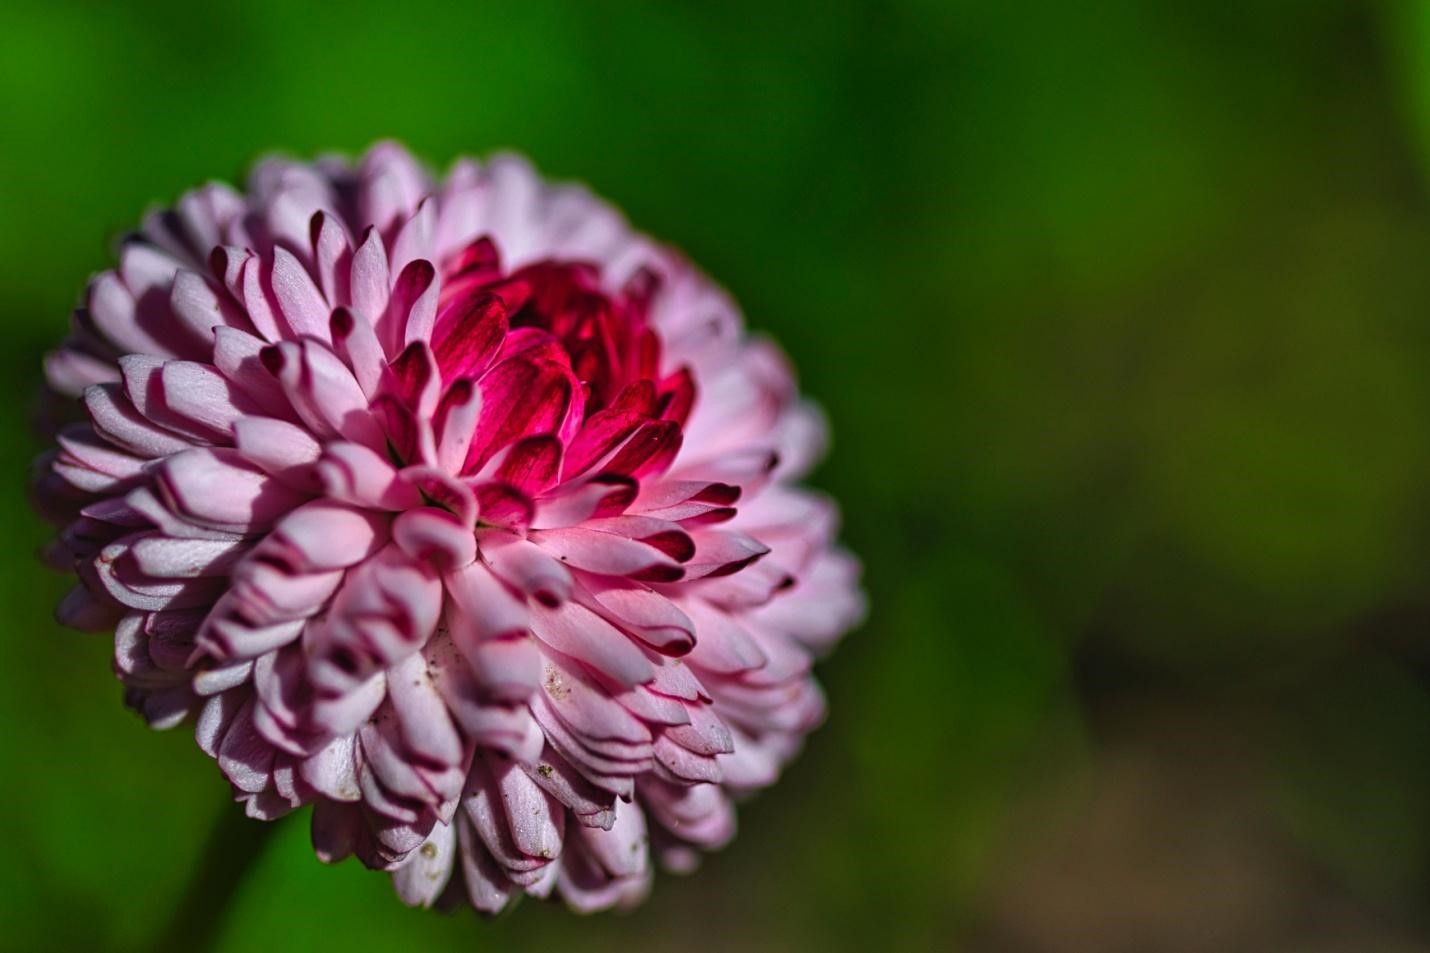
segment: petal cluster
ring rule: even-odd
[[[58,610],[66,624],[115,633],[115,665],[131,704],[156,728],[193,720],[199,746],[216,761],[251,816],[267,819],[311,803],[314,848],[325,862],[351,856],[391,874],[400,897],[415,905],[464,895],[479,911],[497,912],[521,895],[558,896],[578,911],[636,904],[649,889],[653,859],[681,871],[734,836],[734,799],[770,784],[824,712],[810,664],[862,615],[857,563],[833,544],[837,516],[830,501],[794,484],[822,452],[824,426],[774,345],[746,337],[733,302],[674,252],[631,230],[617,212],[579,187],[548,185],[517,157],[461,162],[437,180],[395,144],[379,144],[356,162],[267,160],[255,168],[246,194],[212,183],[151,214],[120,249],[118,266],[92,280],[67,342],[45,363],[50,387],[83,407],[38,467],[37,502],[62,529],[49,556],[79,579]]]

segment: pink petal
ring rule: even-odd
[[[112,443],[139,456],[153,459],[173,454],[193,446],[187,440],[151,422],[138,413],[117,384],[108,383],[90,386],[84,393],[84,404],[97,432]]]
[[[614,823],[615,799],[613,793],[597,788],[578,773],[555,750],[548,747],[534,766],[523,766],[523,769],[534,782],[559,802],[571,810],[576,820],[583,826],[608,828]]]
[[[388,537],[388,521],[384,514],[356,508],[331,500],[315,500],[296,508],[284,516],[259,549],[269,561],[278,560],[291,571],[308,573],[349,567],[366,560],[384,545]]]
[[[352,252],[347,231],[340,218],[325,211],[317,211],[309,221],[309,237],[320,293],[325,300],[334,304],[343,304],[349,301],[349,276],[351,268]]]
[[[608,874],[615,877],[634,876],[646,870],[649,864],[645,848],[647,837],[644,815],[636,804],[619,804],[616,809],[615,824],[608,830],[584,828],[579,831],[579,836],[591,854]]]
[[[216,660],[227,661],[259,658],[293,642],[300,637],[305,624],[303,619],[265,624],[254,624],[246,621],[232,610],[234,602],[221,598],[209,616],[200,634],[198,643],[205,653]]]
[[[399,480],[413,487],[428,506],[442,510],[469,534],[475,529],[477,513],[477,501],[471,490],[464,482],[437,468],[417,465],[404,468],[399,474]]]
[[[309,431],[283,420],[267,417],[256,416],[242,418],[234,423],[234,444],[244,459],[295,488],[316,493],[320,487],[315,465],[322,451],[321,445],[314,439]]]
[[[399,515],[393,525],[393,538],[402,549],[415,560],[430,562],[433,566],[442,571],[468,565],[476,559],[476,541],[471,531],[448,513],[432,507],[407,510]]]
[[[577,735],[587,739],[621,741],[634,745],[649,743],[652,737],[648,728],[612,698],[604,688],[582,672],[578,666],[563,663],[558,656],[548,653],[543,658],[542,688],[552,709]]]
[[[262,355],[265,365],[278,377],[288,401],[315,433],[328,438],[340,437],[377,449],[385,446],[385,439],[370,411],[367,397],[347,366],[328,348],[312,339],[299,343],[287,342],[265,349]]]
[[[81,316],[92,322],[93,328],[103,339],[111,343],[122,353],[172,356],[173,352],[152,333],[141,327],[137,319],[137,309],[135,297],[115,272],[104,272],[90,284],[87,309]]]
[[[260,413],[260,407],[212,366],[188,361],[170,361],[162,367],[159,377],[165,408],[182,417],[187,424],[201,428],[214,438],[225,442],[231,439],[234,424],[245,416]]]
[[[523,593],[549,606],[557,605],[569,597],[572,585],[571,573],[556,559],[531,542],[502,532],[483,535],[481,546],[482,559],[497,575]]]
[[[353,257],[351,269],[351,301],[353,310],[369,323],[375,325],[387,309],[390,285],[388,261],[384,244],[378,230],[369,227]]]
[[[392,270],[401,273],[413,260],[430,259],[433,253],[433,234],[435,230],[435,203],[429,196],[419,202],[414,213],[401,224],[393,241]]]
[[[253,726],[252,717],[254,703],[250,698],[238,711],[224,736],[218,750],[218,761],[221,769],[238,790],[250,793],[261,792],[269,784],[275,751],[272,746],[257,733]]]
[[[567,602],[551,609],[538,604],[531,609],[531,627],[534,634],[549,646],[584,663],[619,684],[629,686],[650,681],[655,675],[655,668],[642,651],[624,634],[588,609],[573,602]]]
[[[655,757],[661,768],[673,779],[680,783],[720,783],[723,779],[723,774],[715,757],[698,753],[676,743],[663,734],[654,744]]]
[[[398,357],[392,362],[384,379],[384,389],[423,418],[429,418],[435,413],[441,392],[436,362],[430,347],[425,341],[414,341],[403,348]]]
[[[579,525],[590,519],[620,515],[637,496],[638,486],[631,478],[614,475],[602,475],[591,479],[567,483],[539,500],[533,519],[533,526],[543,529],[555,529]]]
[[[325,695],[315,700],[311,714],[314,724],[334,735],[350,735],[368,720],[378,708],[386,694],[386,677],[379,672],[340,693]]]
[[[728,519],[736,515],[735,504],[741,496],[741,488],[729,484],[700,481],[667,481],[643,483],[639,494],[632,506],[632,512],[678,522],[703,525]]]
[[[47,383],[58,392],[67,396],[78,396],[89,386],[117,381],[119,376],[118,370],[113,364],[77,350],[72,346],[67,346],[44,356],[44,372]]]
[[[663,595],[637,583],[611,580],[590,590],[592,604],[587,605],[663,654],[679,656],[689,651],[695,640],[695,625],[681,609]]]
[[[442,586],[436,575],[427,567],[413,561],[394,544],[389,545],[351,571],[335,596],[321,634],[314,637],[309,652],[315,659],[314,678],[341,690],[377,669],[390,667],[418,650],[435,628],[442,605]]]
[[[215,327],[232,326],[245,330],[251,329],[249,323],[223,292],[204,276],[192,271],[182,270],[176,275],[170,295],[170,306],[176,318],[186,327],[188,335],[207,347],[210,353]]]
[[[303,780],[326,797],[342,801],[357,801],[361,795],[358,789],[355,756],[355,738],[350,735],[336,737],[326,745],[303,761],[299,771]]]
[[[451,720],[450,715],[427,670],[426,662],[421,655],[411,655],[388,672],[388,696],[398,720],[398,730],[407,749],[422,759],[444,765],[456,765],[461,761],[463,753],[462,740]]]
[[[500,759],[488,755],[483,758],[500,792],[502,805],[514,846],[525,856],[544,859],[557,857],[561,852],[565,826],[565,813],[560,804],[531,779],[520,766],[508,759]]]
[[[431,187],[422,170],[403,147],[393,142],[381,142],[371,148],[362,158],[359,169],[361,179],[358,190],[359,219],[371,222],[379,229],[386,231],[398,220],[409,217]]]
[[[493,482],[477,483],[474,491],[480,510],[483,526],[496,528],[508,534],[522,535],[526,533],[535,510],[534,502],[518,489],[505,483]]]
[[[733,737],[729,729],[709,705],[692,705],[687,707],[690,718],[689,724],[673,726],[666,730],[665,737],[696,753],[709,756],[734,752]]]
[[[434,430],[437,442],[437,466],[449,472],[458,472],[466,458],[481,410],[481,393],[473,383],[465,378],[452,383],[443,396],[436,411]]]
[[[313,281],[305,266],[286,249],[280,245],[273,250],[272,280],[273,292],[282,314],[294,337],[311,336],[323,341],[328,341],[328,321],[331,308]]]
[[[680,579],[685,573],[679,563],[657,547],[634,539],[581,527],[532,531],[529,537],[553,556],[573,567],[604,575],[621,576],[650,581],[670,582]]]
[[[691,535],[695,542],[695,554],[686,565],[687,578],[692,579],[730,575],[738,572],[770,552],[769,547],[745,534],[727,530],[700,529],[692,531]]]
[[[196,443],[205,444],[213,442],[217,435],[213,429],[173,411],[167,406],[162,379],[162,374],[165,363],[162,359],[150,356],[130,354],[120,358],[119,363],[125,396],[142,416],[161,427],[186,437]]]
[[[195,725],[195,738],[200,749],[213,758],[217,758],[220,745],[246,699],[240,693],[228,692],[214,695],[205,702]]]
[[[271,373],[264,367],[260,357],[265,345],[261,339],[244,331],[229,327],[219,327],[215,332],[214,365],[270,416],[286,419],[293,419],[292,409],[280,389],[274,387]]]
[[[529,675],[518,676],[525,681],[519,699],[511,703],[494,700],[493,696],[509,689],[509,683],[503,685],[501,673],[483,664],[481,680],[450,638],[439,633],[425,646],[424,653],[436,687],[470,742],[480,748],[488,748],[530,761],[539,755],[543,737],[524,704],[524,698],[534,690],[539,678],[539,657],[535,658]],[[530,644],[531,639],[502,641]]]
[[[130,544],[129,555],[140,572],[153,578],[187,578],[222,575],[227,573],[231,567],[246,551],[247,544],[238,540],[175,539],[161,535],[143,535]]]
[[[333,311],[329,324],[331,336],[335,352],[343,358],[351,369],[364,394],[371,399],[378,393],[383,371],[387,361],[374,329],[365,317],[341,305]]]
[[[445,584],[454,604],[477,638],[484,640],[524,634],[528,626],[527,609],[510,592],[495,579],[487,568],[478,562],[446,574]]]
[[[249,465],[236,451],[219,449],[196,449],[183,452],[167,459],[159,470],[158,487],[165,501],[177,514],[201,526],[240,534],[264,531],[283,514],[303,502],[304,496]]]
[[[416,487],[410,482],[399,479],[398,472],[385,460],[370,448],[351,443],[334,443],[326,446],[322,457],[317,464],[319,476],[328,495],[332,498],[362,506],[392,510],[400,510],[421,504],[421,497]]]
[[[395,354],[412,341],[429,341],[435,323],[436,307],[440,286],[433,264],[423,258],[408,263],[398,275],[384,317],[375,324],[379,337],[389,354]]]
[[[65,626],[86,631],[106,632],[113,631],[123,613],[122,609],[107,598],[99,598],[81,583],[72,587],[57,607],[55,613],[56,621]]]
[[[411,853],[406,861],[393,872],[393,882],[399,896],[407,906],[431,907],[441,894],[450,878],[457,861],[457,844],[456,827],[438,823],[419,848]]]
[[[684,601],[682,607],[695,624],[696,644],[686,657],[690,663],[706,671],[723,674],[734,674],[761,668],[768,660],[749,634],[727,613],[711,606],[698,599]]]
[[[464,816],[459,821],[460,838],[462,845],[459,856],[462,862],[463,878],[467,889],[468,897],[474,908],[485,914],[494,915],[500,912],[507,906],[516,890],[480,843],[469,821]]]
[[[284,336],[279,315],[270,304],[270,275],[264,273],[269,270],[263,259],[251,253],[242,253],[247,256],[242,262],[238,278],[238,289],[230,289],[241,303],[260,336],[270,341],[276,341]]]

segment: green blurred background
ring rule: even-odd
[[[46,533],[24,503],[39,355],[59,339],[82,282],[144,208],[208,177],[236,178],[260,151],[353,150],[394,135],[434,162],[515,146],[554,176],[585,179],[644,228],[683,246],[742,301],[752,325],[781,339],[836,425],[835,451],[815,480],[844,501],[848,541],[866,559],[872,618],[822,669],[833,715],[778,788],[743,809],[741,837],[693,878],[663,877],[639,914],[583,919],[531,902],[496,923],[401,908],[383,877],[313,859],[302,820],[279,824],[213,934],[224,951],[317,949],[899,951],[1430,951],[1430,4],[1300,0],[1162,2],[468,3],[447,6],[351,0],[314,13],[287,2],[98,4],[0,2],[0,299],[3,303],[3,598],[9,620],[0,642],[1,948],[146,950],[172,921],[196,872],[237,858],[204,845],[227,790],[183,728],[160,736],[121,709],[105,639],[58,630],[49,610],[65,586],[32,558]]]

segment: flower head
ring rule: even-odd
[[[247,195],[213,183],[150,215],[120,250],[118,267],[92,280],[69,339],[45,364],[51,388],[82,403],[85,421],[62,429],[40,469],[37,500],[63,528],[51,555],[80,578],[58,611],[66,624],[115,632],[115,665],[131,704],[156,728],[194,718],[199,746],[216,760],[251,816],[269,819],[311,802],[315,850],[326,861],[352,855],[391,874],[404,901],[430,905],[446,891],[493,913],[521,894],[558,895],[580,911],[638,903],[651,883],[651,855],[681,871],[734,834],[733,798],[770,784],[824,712],[810,666],[863,612],[856,562],[832,545],[836,516],[830,501],[791,484],[821,454],[824,425],[773,344],[747,338],[732,301],[675,253],[630,230],[618,213],[579,187],[548,185],[517,157],[459,163],[437,182],[397,145],[380,144],[356,162],[266,160],[253,171]]]

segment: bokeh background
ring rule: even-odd
[[[141,950],[178,935],[225,950],[965,950],[979,953],[1430,950],[1430,4],[1354,0],[726,2],[722,3],[339,3],[11,3],[0,4],[0,360],[1,602],[0,667],[0,948]],[[403,909],[382,877],[313,859],[302,819],[240,844],[208,840],[227,789],[183,729],[156,735],[120,707],[106,639],[58,630],[49,611],[65,586],[33,560],[46,532],[24,503],[40,354],[58,340],[82,283],[144,208],[211,176],[235,180],[260,151],[355,151],[381,136],[401,137],[432,162],[516,146],[552,175],[584,179],[646,229],[681,245],[741,299],[752,325],[781,339],[836,425],[835,451],[815,480],[844,501],[847,540],[866,559],[871,618],[822,668],[833,714],[780,786],[742,811],[742,836],[693,878],[663,877],[639,914],[584,919],[532,902],[496,922]],[[193,919],[195,879],[257,854],[226,911]]]

